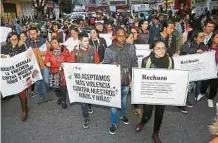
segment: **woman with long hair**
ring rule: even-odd
[[[8,42],[5,46],[1,47],[1,58],[7,58],[12,57],[25,51],[26,49],[26,47],[22,44],[23,45],[19,45],[19,38],[16,32],[12,32],[9,36],[8,38]],[[24,121],[26,121],[28,114],[27,97],[26,92],[24,89],[23,91],[19,93],[19,97],[21,102],[22,112],[22,116],[21,120]]]

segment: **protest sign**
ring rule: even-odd
[[[98,105],[114,107],[121,108],[121,94],[120,87],[121,89],[120,76],[120,67],[115,65],[90,64],[68,63],[64,63],[63,66],[68,92],[69,98],[71,103],[73,102],[77,102],[94,104]]]
[[[132,104],[142,104],[161,105],[165,105],[184,106],[186,103],[187,92],[188,86],[188,79],[189,71],[176,70],[164,69],[146,69],[134,68],[132,74],[133,78],[132,87],[132,96],[131,98]]]
[[[135,45],[136,49],[136,53],[138,60],[138,67],[141,68],[142,60],[144,58],[150,55],[151,51],[149,48],[149,45],[147,44],[137,44]]]
[[[42,79],[40,69],[36,60],[33,52],[31,48],[28,49],[28,50],[13,57],[7,58],[1,58],[1,70],[0,74],[1,80],[1,90],[3,97],[5,97],[11,95],[17,94],[24,90],[28,87],[30,86],[38,80]]]
[[[99,34],[99,36],[105,39],[107,46],[108,48],[112,43],[112,34]]]
[[[174,61],[174,68],[176,69],[189,70],[190,72],[189,81],[197,81],[210,79],[217,78],[217,69],[215,59],[215,53],[213,52],[204,52],[206,53],[198,54],[194,54],[181,56],[173,57]]]

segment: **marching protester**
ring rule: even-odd
[[[138,40],[139,37],[138,28],[134,26],[130,27],[130,32],[134,33],[133,34],[133,40],[134,38],[133,44],[139,44],[139,38]]]
[[[151,48],[152,43],[153,45],[153,41],[160,40],[162,40],[165,44],[167,49],[167,53],[171,56],[173,56],[175,54],[176,50],[176,38],[174,34],[172,34],[175,28],[175,24],[173,20],[168,20],[163,22],[160,28],[160,32],[155,35],[153,39],[154,40],[150,40],[150,50]]]
[[[214,99],[217,93],[218,82],[218,78],[214,78],[216,79],[211,79],[204,81],[202,81],[201,89],[199,97],[203,97],[205,94],[208,87],[210,87],[208,98],[208,107],[214,107],[213,99]],[[215,32],[214,32],[210,39],[210,41],[208,43],[208,47],[209,47],[211,51],[215,51],[215,59],[217,64],[218,62],[218,31],[217,31]]]
[[[47,102],[52,100],[51,90],[49,84],[49,69],[45,66],[44,62],[45,54],[47,50],[46,42],[44,38],[43,38],[38,35],[38,31],[36,27],[31,27],[29,31],[30,35],[30,37],[27,41],[26,43],[28,47],[32,47],[34,53],[39,66],[40,67],[43,78],[43,80],[40,80],[36,82],[37,94],[39,95],[39,99],[38,104],[40,104],[44,102]]]
[[[1,58],[7,58],[12,57],[25,51],[26,51],[26,49],[25,45],[19,45],[19,38],[16,32],[12,32],[9,36],[9,38],[8,36],[9,41],[6,46],[1,47]],[[22,121],[26,121],[28,115],[28,111],[27,98],[26,92],[24,89],[23,91],[19,93],[19,98],[21,102],[22,113],[22,117],[21,119]]]
[[[203,53],[203,52],[208,50],[205,44],[204,45],[204,40],[205,36],[203,31],[201,30],[197,30],[193,32],[192,37],[192,38],[183,44],[180,49],[180,54],[183,55],[199,53]],[[188,95],[190,94],[193,89],[194,89],[195,93],[196,88],[196,84],[195,82],[191,82],[189,86],[189,91]],[[179,111],[181,111],[183,113],[188,113],[188,112],[185,106],[181,106],[183,107],[178,107]],[[189,107],[193,107],[193,105],[189,102],[188,101],[186,105]]]
[[[209,41],[210,40],[212,35],[215,28],[215,23],[214,22],[210,20],[206,20],[204,24],[203,29],[205,35],[204,44],[207,45]]]
[[[124,28],[120,27],[118,27],[114,33],[116,38],[115,42],[105,50],[104,62],[102,63],[107,64],[119,64],[121,67],[121,112],[120,119],[122,120],[124,124],[129,124],[129,121],[127,117],[126,116],[126,102],[129,89],[130,81],[131,83],[131,75],[132,67],[136,67],[138,66],[135,48],[134,45],[132,45],[128,43],[126,43],[126,33]],[[110,134],[115,134],[116,132],[117,125],[118,121],[117,122],[118,114],[118,109],[116,108],[111,108],[111,125],[109,130]]]
[[[75,60],[76,63],[96,63],[96,64],[100,63],[100,59],[97,50],[95,48],[97,47],[94,47],[90,46],[89,42],[89,38],[88,34],[84,33],[81,33],[79,36],[79,46],[75,48],[74,49],[71,53],[71,55]],[[83,103],[81,103],[82,112],[84,120],[83,128],[88,128],[90,123],[90,119],[89,114],[92,114],[93,112],[93,110],[91,104]]]
[[[68,38],[66,42],[64,44],[70,52],[74,50],[74,48],[79,46],[79,42],[78,37],[79,31],[76,27],[72,26],[70,29],[70,38]]]
[[[159,18],[157,17],[153,17],[152,20],[151,24],[149,26],[149,44],[153,41],[154,37],[160,32],[160,27]]]
[[[152,47],[153,50],[150,55],[142,60],[142,68],[159,68],[172,69],[173,67],[173,59],[168,55],[166,51],[167,49],[165,43],[162,41],[154,41],[154,42],[151,47]],[[155,109],[155,115],[154,120],[153,133],[152,138],[154,139],[154,143],[159,143],[161,142],[159,138],[159,132],[161,125],[164,113],[165,107],[165,105],[150,105],[144,104],[143,107],[143,113],[141,121],[138,125],[137,123],[136,130],[137,132],[141,131],[144,125],[150,120],[153,110],[154,107]]]
[[[48,38],[50,42],[53,36],[54,37],[58,37],[58,40],[61,42],[59,43],[64,43],[65,41],[65,37],[66,37],[63,31],[60,31],[60,27],[59,29],[60,25],[59,27],[58,23],[54,22],[52,23],[51,32],[48,32]]]
[[[23,45],[22,44],[24,45],[26,50],[30,47],[27,47],[26,42],[28,37],[27,36],[25,32],[21,32],[19,36],[20,41],[19,39],[19,45]],[[35,97],[36,93],[35,92],[35,84],[33,84],[30,88],[31,96],[34,97]]]
[[[149,40],[149,31],[148,27],[149,25],[148,20],[144,19],[146,20],[144,20],[140,23],[140,27],[139,31],[140,29],[139,36],[139,44],[148,44]]]
[[[63,72],[61,65],[64,62],[75,62],[75,61],[74,57],[71,56],[69,51],[64,46],[60,46],[59,42],[57,37],[52,37],[51,41],[51,45],[52,45],[49,51],[46,52],[45,59],[45,64],[50,70],[50,86],[58,97],[57,104],[59,105],[61,104],[63,109],[66,109],[67,107],[66,101],[67,97],[67,90]]]
[[[105,39],[101,37],[99,37],[99,34],[96,29],[92,29],[90,32],[90,45],[96,49],[100,58],[100,62],[102,62],[104,58],[105,48],[106,50],[107,46]]]

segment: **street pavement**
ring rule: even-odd
[[[89,129],[82,129],[83,121],[80,104],[79,103],[68,105],[68,109],[62,109],[62,107],[56,104],[57,97],[53,96],[53,100],[47,103],[37,105],[37,97],[28,96],[29,114],[28,118],[26,122],[21,122],[21,107],[19,98],[17,96],[8,101],[1,102],[1,142],[4,143],[153,143],[151,138],[153,129],[153,116],[140,133],[135,133],[135,126],[141,120],[134,115],[134,108],[131,104],[129,95],[128,100],[128,109],[127,115],[130,121],[130,125],[125,125],[120,121],[115,135],[109,135],[110,117],[110,108],[108,107],[94,106],[94,112],[91,116],[91,124]],[[216,108],[208,108],[206,99],[205,97],[193,107],[188,109],[188,114],[183,114],[175,107],[167,106],[164,116],[160,132],[160,137],[163,143],[206,143],[210,141],[212,137],[207,126],[214,120],[216,113]],[[216,97],[214,103],[218,101],[218,97]]]

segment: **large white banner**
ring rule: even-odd
[[[195,54],[180,56],[173,57],[174,61],[174,68],[176,69],[189,70],[190,72],[189,81],[197,81],[209,79],[217,78],[217,69],[215,59],[215,53],[211,51],[212,52],[207,52],[200,54]]]
[[[149,49],[149,44],[135,44],[136,49],[136,53],[138,60],[138,67],[141,68],[142,60],[144,58],[150,55],[150,54],[152,50]]]
[[[184,106],[186,103],[187,92],[188,86],[188,79],[189,71],[174,70],[166,69],[146,69],[134,68],[132,74],[133,78],[132,87],[132,92],[131,103],[134,104],[140,104],[161,105],[165,105]]]
[[[108,48],[112,43],[112,34],[99,34],[99,36],[105,39],[107,46]]]
[[[33,52],[31,48],[28,49],[28,50],[13,57],[7,58],[1,58],[1,70],[0,74],[1,80],[1,90],[3,97],[20,93],[22,91],[33,84],[34,83],[42,78],[41,74],[40,69],[36,60]]]
[[[121,108],[121,94],[120,87],[121,89],[120,72],[120,67],[115,65],[90,64],[70,63],[64,63],[63,66],[68,92],[69,98],[71,103],[73,102],[77,102],[94,104],[98,105],[114,107]]]

